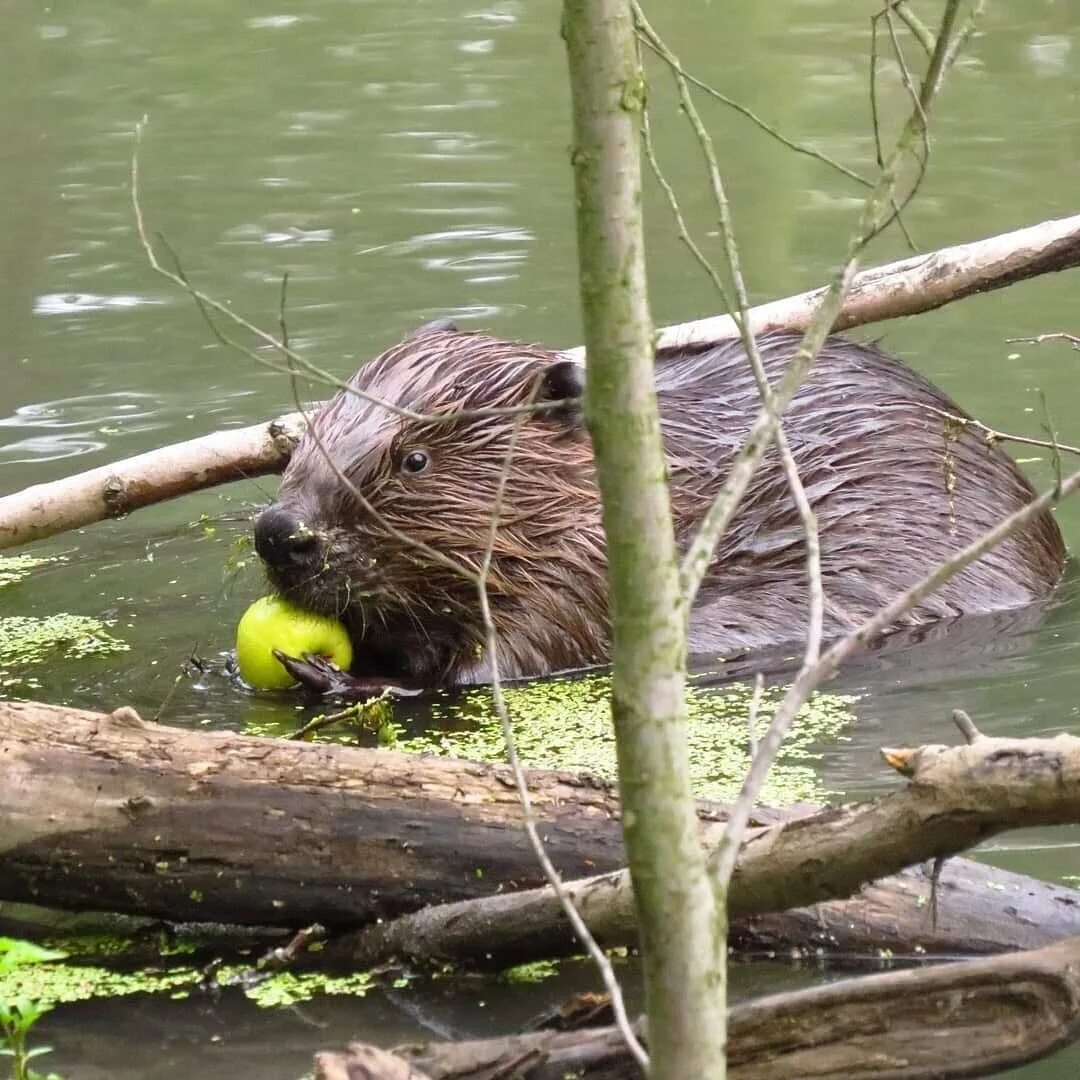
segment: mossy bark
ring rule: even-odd
[[[653,379],[654,341],[647,297],[642,219],[639,130],[646,86],[636,55],[631,9],[627,0],[564,0],[563,18],[572,90],[579,263],[587,370],[585,408],[603,501],[613,625],[613,716],[616,729],[623,827],[641,929],[652,1077],[723,1077],[725,1006],[723,987],[724,915],[710,887],[694,814],[687,757],[685,698],[686,611],[679,594],[678,565]]]

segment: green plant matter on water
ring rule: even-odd
[[[223,986],[240,985],[249,999],[263,1007],[291,1006],[308,1001],[320,995],[342,995],[362,997],[375,985],[373,977],[369,972],[360,972],[337,976],[317,972],[305,973],[280,972],[260,978],[256,981],[246,982],[251,969],[223,969],[217,973],[217,982]]]
[[[504,981],[514,984],[534,984],[542,982],[557,975],[559,970],[559,962],[552,960],[541,960],[536,962],[523,963],[506,969],[501,973],[501,977]]]
[[[588,772],[606,778],[615,778],[615,747],[610,718],[610,681],[605,675],[533,683],[506,691],[519,755],[530,766]],[[736,796],[750,762],[750,733],[748,721],[753,693],[749,686],[734,684],[722,687],[691,686],[688,692],[689,734],[694,790],[699,797],[728,800]],[[782,805],[804,800],[821,801],[826,795],[815,772],[815,744],[840,738],[852,719],[852,695],[817,694],[803,708],[759,799],[765,804]],[[493,762],[506,760],[503,739],[488,691],[477,689],[451,701],[434,703],[431,711],[438,729],[419,736],[398,738],[394,749]],[[762,738],[784,690],[779,686],[763,692],[755,721],[754,739]]]
[[[58,613],[47,617],[11,616],[0,617],[0,691],[8,691],[17,687],[31,689],[39,685],[29,669],[56,660],[76,660],[88,657],[112,655],[130,649],[128,644],[109,633],[104,622],[98,619],[65,613]],[[16,556],[0,556],[0,589],[14,585],[22,581],[36,569],[59,560],[20,555]]]
[[[24,555],[16,555],[12,556],[0,556],[0,588],[2,588],[19,583],[27,577],[36,569],[55,561],[60,560]]]
[[[16,686],[32,687],[38,684],[23,670],[52,660],[76,660],[88,657],[110,655],[129,650],[129,645],[107,631],[102,621],[90,617],[60,613],[43,618],[16,616],[0,618],[0,689],[9,689]]]
[[[19,1015],[37,1017],[57,1005],[144,993],[167,993],[176,998],[187,997],[204,979],[203,969],[185,966],[118,971],[104,966],[58,962],[68,954],[18,942],[19,947],[38,951],[44,960],[4,967],[0,961],[0,1019],[9,1009],[16,1008]],[[249,966],[227,965],[215,971],[214,982],[221,988],[238,990],[259,1006],[272,1007],[295,1004],[323,995],[363,996],[374,984],[373,976],[365,971],[337,977],[317,972],[299,974],[286,971],[264,974]],[[110,953],[114,957],[119,950],[111,948]],[[0,950],[6,939],[0,938]]]

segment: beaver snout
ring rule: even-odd
[[[254,528],[254,541],[256,552],[272,570],[286,571],[297,570],[314,565],[320,558],[320,542],[314,530],[294,513],[278,505],[272,505],[262,512],[256,520]]]

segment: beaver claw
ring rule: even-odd
[[[370,676],[357,676],[341,670],[328,658],[310,653],[301,658],[294,658],[274,648],[273,654],[286,670],[308,693],[321,697],[329,697],[351,702],[367,700],[387,692],[394,696],[403,697],[418,695],[422,690],[390,682],[386,679]]]

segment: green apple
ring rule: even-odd
[[[240,675],[249,686],[258,689],[278,689],[292,686],[296,683],[272,653],[274,648],[296,659],[312,654],[327,657],[343,670],[347,670],[352,661],[352,645],[345,626],[334,618],[311,613],[296,607],[279,596],[264,596],[250,605],[237,625],[236,656]]]

